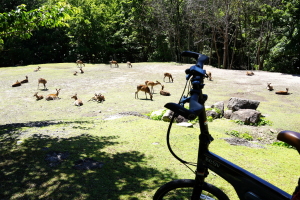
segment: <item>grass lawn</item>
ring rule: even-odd
[[[162,109],[166,102],[177,102],[183,88],[185,77],[184,70],[190,66],[171,63],[133,63],[133,68],[127,68],[125,63],[118,68],[112,68],[103,64],[88,64],[83,69],[85,73],[74,76],[73,72],[78,69],[75,63],[61,63],[59,64],[41,64],[41,71],[34,72],[38,65],[4,68],[0,68],[0,106],[2,114],[0,121],[0,142],[1,146],[0,157],[0,199],[82,199],[86,200],[99,199],[151,199],[157,188],[170,180],[184,178],[194,178],[193,173],[174,158],[168,151],[165,140],[168,123],[152,120],[144,116],[152,111]],[[229,145],[224,139],[230,137],[224,133],[229,130],[237,130],[248,128],[224,119],[219,119],[209,123],[210,132],[215,139],[211,145],[211,151],[250,171],[289,193],[293,191],[299,176],[299,156],[296,150],[262,144],[263,148]],[[249,93],[245,92],[250,85],[240,85],[239,79],[234,81],[239,87],[232,87],[228,79],[234,80],[227,74],[240,73],[207,67],[212,71],[214,81],[206,82],[205,91],[209,96],[208,105],[218,101],[226,101],[234,94],[239,95],[243,94],[245,98],[255,98],[261,100],[259,109],[273,124],[269,129],[288,129],[300,132],[299,121],[299,92],[294,91],[292,95],[285,97],[271,96],[255,86]],[[186,160],[196,162],[198,128],[185,128],[174,125],[172,130],[171,139],[175,152]],[[170,98],[159,95],[160,86],[156,86],[153,101],[145,98],[145,94],[139,93],[140,99],[134,99],[137,84],[143,84],[145,80],[160,81],[171,94]],[[231,199],[237,199],[235,192],[227,183],[211,171],[207,181],[224,190]],[[74,170],[75,162],[86,157],[104,163],[101,168],[92,170]],[[55,152],[65,153],[69,155],[56,166],[51,166],[45,160],[46,155]],[[32,95],[36,92],[44,96],[54,92],[56,88],[61,88],[60,99],[55,101],[36,100]],[[96,93],[105,94],[106,101],[102,103],[88,101]],[[85,102],[81,108],[74,106],[71,97],[75,93]],[[37,89],[37,78],[48,79],[47,90]],[[24,79],[27,74],[30,82],[17,88],[10,87],[15,81]],[[175,78],[173,83],[163,82],[163,72],[170,72]],[[262,71],[258,76],[270,75]],[[280,98],[286,98],[283,102]]]

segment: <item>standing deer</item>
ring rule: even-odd
[[[115,64],[115,68],[116,66],[119,67],[118,63],[116,62],[118,61],[111,60],[110,63],[110,67],[112,67],[112,64]]]
[[[150,86],[151,86],[151,91],[153,95],[154,93],[154,86],[159,85],[157,84],[161,85],[162,84],[158,81],[155,82],[151,81],[145,81],[145,85]]]
[[[131,62],[127,61],[127,66],[130,68],[132,68],[132,66]]]
[[[82,67],[82,64],[84,66],[86,65],[82,62],[84,61],[78,60],[76,62],[77,67],[80,66],[78,67]]]
[[[153,100],[152,97],[153,97],[148,86],[146,85],[138,85],[137,87],[137,91],[135,93],[135,98],[138,98],[138,92],[141,91],[145,92],[146,98],[147,99],[148,99],[147,96],[147,92],[150,96],[150,99]]]
[[[50,94],[46,96],[46,100],[48,101],[51,100],[55,100],[60,98],[58,96],[61,89],[56,89],[57,93],[56,91],[56,94]]]
[[[206,71],[206,78],[210,81],[212,81],[212,75],[210,71]]]
[[[38,79],[38,88],[39,90],[39,85],[41,82],[44,86],[44,89],[47,89],[46,86],[47,81],[43,78],[39,78],[41,79]]]
[[[165,78],[168,77],[169,79],[169,83],[171,78],[172,82],[173,82],[173,78],[171,74],[169,73],[164,73],[164,79],[163,79],[165,83]]]

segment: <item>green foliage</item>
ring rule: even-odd
[[[231,120],[240,125],[244,125],[257,126],[264,126],[268,125],[271,126],[272,124],[273,123],[269,120],[266,120],[265,117],[260,117],[259,121],[256,123],[245,124],[245,122],[240,120]]]
[[[234,130],[230,130],[232,131],[226,131],[225,134],[240,138],[242,138],[246,140],[251,141],[253,140],[253,136],[252,136],[248,133],[247,132],[243,133],[239,133],[241,132]]]
[[[280,141],[275,141],[277,142],[273,142],[272,145],[273,146],[277,146],[289,148],[294,148],[294,147],[284,142]]]
[[[156,120],[162,120],[163,115],[166,113],[167,109],[166,109],[162,110],[162,112],[158,115],[152,115],[153,112],[157,112],[155,111],[153,111],[147,114],[145,114],[151,118],[151,119]]]

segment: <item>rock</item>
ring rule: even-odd
[[[170,121],[173,116],[174,112],[170,110],[167,110],[164,115],[163,114],[162,120],[166,122],[170,122]],[[175,118],[175,120],[177,123],[188,122],[188,119],[184,118],[183,116],[179,115],[179,116]]]
[[[181,122],[183,123],[179,123],[176,125],[190,128],[193,128],[193,124],[191,123],[185,122]]]
[[[261,114],[261,113],[255,110],[249,109],[240,109],[237,111],[233,112],[230,118],[232,120],[239,120],[244,122],[245,124],[256,123],[259,121]]]
[[[227,108],[234,111],[237,111],[241,109],[251,109],[256,110],[258,106],[260,103],[259,101],[253,100],[242,99],[234,97],[233,97],[229,100]]]
[[[224,114],[224,102],[222,101],[220,102],[218,102],[212,105],[212,109],[213,107],[214,109],[217,113],[219,113],[220,116],[219,117],[223,116]]]
[[[213,117],[215,119],[220,117],[220,114],[213,110],[207,110],[206,113],[207,118],[209,116]]]
[[[228,110],[224,111],[224,118],[229,119],[230,119],[231,116],[233,112],[232,110]]]

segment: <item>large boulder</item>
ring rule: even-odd
[[[256,110],[260,103],[259,101],[253,100],[244,99],[233,97],[229,100],[227,107],[228,109],[233,111],[237,111],[241,109],[251,109]]]
[[[255,110],[249,109],[239,109],[239,110],[232,113],[230,117],[231,120],[237,120],[242,121],[245,123],[243,124],[257,123],[259,121],[261,114],[261,113]]]

